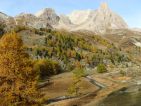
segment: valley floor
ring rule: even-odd
[[[137,83],[132,81],[134,81],[132,77],[122,76],[117,76],[119,75],[114,73],[120,73],[118,72],[111,72],[103,74],[94,74],[90,76],[88,76],[94,80],[92,81],[95,81],[101,84],[105,85],[105,87],[100,89],[99,88],[98,86],[90,82],[87,78],[83,78],[82,80],[80,92],[80,96],[72,98],[64,98],[62,97],[67,97],[68,95],[67,91],[69,86],[71,85],[72,81],[72,73],[70,72],[66,73],[64,73],[59,75],[53,76],[51,79],[51,84],[41,89],[48,97],[49,98],[57,98],[61,97],[64,99],[60,100],[56,101],[57,102],[52,102],[45,106],[97,106],[97,102],[98,103],[109,95],[113,92],[117,91],[132,84],[133,83]]]

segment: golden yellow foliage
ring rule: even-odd
[[[30,60],[28,55],[25,51],[23,47],[23,43],[21,39],[15,32],[4,35],[0,40],[0,104],[3,106],[13,106],[18,105],[23,106],[27,104],[35,104],[35,101],[33,100],[37,93],[36,88],[36,75],[37,75],[32,68],[33,66],[31,61]]]

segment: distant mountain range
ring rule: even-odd
[[[40,11],[35,14],[32,14],[22,13],[14,17],[9,16],[3,13],[0,13],[0,22],[5,22],[7,26],[21,25],[36,28],[49,28],[64,29],[70,31],[79,31],[81,30],[86,31],[91,31],[98,34],[104,34],[108,31],[110,30],[121,29],[130,29],[125,21],[119,15],[115,13],[110,9],[106,3],[102,3],[98,9],[96,10],[81,10],[73,11],[71,14],[67,15],[57,15],[55,11],[53,9],[49,8],[44,9]],[[141,32],[141,30],[139,29],[132,29],[132,31],[134,31]]]

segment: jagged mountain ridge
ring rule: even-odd
[[[107,29],[124,29],[128,28],[128,26],[124,20],[118,15],[111,10],[106,3],[102,3],[100,7],[96,10],[85,10],[75,11],[68,15],[68,17],[70,20],[74,25],[73,27],[68,26],[70,30],[74,31],[79,30],[87,30],[92,31],[98,33],[105,33]]]
[[[100,34],[104,34],[108,31],[106,30],[121,29],[129,29],[128,26],[124,20],[118,15],[111,10],[106,3],[102,3],[100,7],[96,10],[79,10],[75,11],[68,15],[60,15],[56,14],[55,10],[54,10],[50,8],[46,8],[34,14],[24,13],[18,15],[14,17],[9,16],[3,13],[0,13],[0,21],[4,21],[8,25],[12,23],[12,25],[22,25],[31,27],[39,29],[40,28],[49,28],[64,29],[70,31],[80,31],[78,30],[91,31]]]
[[[36,28],[38,29],[41,28],[49,28],[51,29],[53,25],[59,23],[59,17],[55,12],[53,9],[47,8],[45,9],[44,9],[40,11],[37,14],[33,15],[35,14],[26,13],[22,13],[14,17],[9,16],[3,13],[0,13],[0,22],[2,22],[6,24],[8,27],[10,22],[11,23],[12,23],[13,26],[18,26],[16,25],[25,26]]]

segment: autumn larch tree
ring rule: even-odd
[[[1,106],[31,106],[36,105],[36,99],[34,98],[38,97],[35,95],[38,94],[36,87],[37,81],[36,82],[37,76],[36,72],[32,69],[33,66],[28,54],[25,51],[24,46],[23,48],[23,43],[21,39],[16,33],[12,32],[3,36],[0,40],[0,102]]]
[[[82,77],[86,76],[85,70],[82,68],[77,68],[73,70],[73,82],[69,88],[68,87],[68,92],[70,95],[77,96],[79,95],[80,88],[81,88],[80,84]]]

